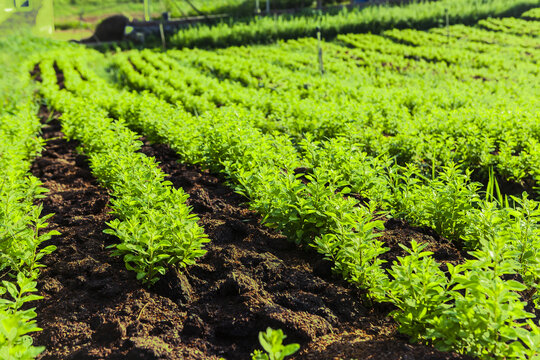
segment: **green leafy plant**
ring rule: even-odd
[[[523,358],[525,353],[539,349],[527,349],[527,345],[523,346],[520,339],[525,320],[533,315],[524,310],[524,304],[520,298],[519,292],[525,290],[526,286],[515,280],[507,280],[502,277],[516,274],[519,269],[519,264],[516,260],[515,250],[509,249],[506,245],[506,238],[499,237],[482,242],[482,250],[476,250],[470,254],[475,258],[466,262],[462,265],[448,267],[452,282],[451,295],[453,302],[452,306],[446,309],[435,324],[429,335],[436,338],[435,342],[443,349],[457,348],[466,353],[483,358]]]
[[[470,182],[470,172],[463,173],[457,165],[450,164],[432,178],[425,177],[417,167],[410,166],[402,170],[389,172],[389,181],[392,187],[393,193],[392,207],[397,217],[405,217],[413,224],[432,227],[438,233],[451,239],[457,240],[465,236],[465,229],[469,224],[468,215],[470,210],[474,209],[475,205],[480,200],[477,193],[481,184]]]
[[[36,347],[32,346],[33,339],[28,335],[29,333],[42,330],[36,324],[35,319],[37,315],[34,308],[23,309],[27,303],[43,298],[34,294],[37,290],[35,281],[31,278],[27,277],[19,272],[15,283],[8,281],[2,281],[0,288],[0,355],[2,359],[17,360],[22,360],[33,359],[43,351],[45,347]],[[6,293],[11,299],[5,298]]]
[[[410,255],[398,259],[388,272],[392,279],[389,283],[384,295],[400,310],[393,311],[392,315],[400,325],[400,330],[416,341],[425,336],[426,326],[442,315],[443,311],[450,307],[448,303],[450,299],[448,280],[432,257],[432,253],[424,250],[427,244],[419,244],[413,240],[410,248],[400,245]]]
[[[286,357],[292,355],[300,349],[299,345],[294,343],[292,344],[284,345],[283,341],[286,337],[281,329],[275,330],[269,327],[268,327],[265,332],[259,332],[259,341],[266,354],[259,350],[255,350],[252,356],[252,360],[282,360]]]

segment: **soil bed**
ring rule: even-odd
[[[44,299],[36,303],[39,325],[45,330],[34,335],[36,343],[47,347],[40,359],[183,359],[246,359],[258,345],[257,334],[268,326],[282,329],[288,336],[286,342],[300,342],[301,350],[293,359],[465,359],[458,355],[439,352],[428,346],[412,345],[397,333],[395,324],[388,316],[388,307],[371,305],[362,301],[362,294],[332,274],[328,263],[312,250],[298,248],[283,237],[260,224],[260,218],[245,206],[246,199],[224,186],[219,177],[198,168],[177,163],[175,154],[166,146],[145,144],[141,151],[156,158],[174,186],[183,188],[190,196],[189,202],[211,240],[207,247],[208,253],[183,274],[170,273],[151,290],[145,289],[125,267],[121,259],[111,257],[107,247],[116,239],[102,233],[110,219],[107,192],[92,178],[86,159],[75,152],[78,143],[64,140],[58,121],[54,119],[44,129],[44,138],[49,139],[45,150],[33,167],[33,172],[50,191],[43,201],[44,214],[55,213],[48,226],[63,233],[51,241],[59,250],[47,257],[38,286]],[[390,261],[404,252],[397,245],[415,239],[430,242],[430,250],[440,255],[442,261],[462,261],[458,250],[402,223],[389,222],[382,238],[392,250],[385,258]],[[42,110],[42,118],[47,119],[49,114]]]

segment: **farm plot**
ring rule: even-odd
[[[36,343],[45,345],[44,358],[135,358],[139,357],[179,359],[246,358],[256,345],[256,333],[267,326],[281,327],[291,340],[310,345],[304,348],[302,358],[345,356],[380,352],[379,345],[386,348],[380,355],[390,358],[396,355],[403,357],[460,359],[457,355],[443,354],[429,347],[409,345],[405,339],[396,336],[395,325],[386,315],[385,307],[374,308],[362,301],[359,293],[331,275],[330,267],[315,253],[298,249],[282,236],[261,226],[258,217],[243,206],[244,199],[222,184],[216,176],[196,168],[178,164],[175,153],[165,147],[144,143],[142,152],[157,159],[175,187],[184,188],[190,196],[188,203],[201,218],[200,223],[212,241],[206,246],[207,254],[184,274],[169,273],[149,291],[127,272],[121,260],[112,261],[103,246],[114,244],[115,238],[99,236],[110,216],[103,200],[108,196],[97,188],[85,159],[75,153],[76,143],[56,140],[48,146],[42,159],[34,167],[36,174],[49,179],[43,182],[47,188],[62,188],[61,192],[52,191],[47,210],[56,214],[51,220],[52,226],[64,234],[53,242],[59,249],[44,262],[47,266],[41,276],[46,285],[42,291],[45,299],[39,302],[36,311],[41,314],[40,324],[44,329],[36,338]],[[407,242],[410,237],[433,242],[433,249],[443,258],[457,262],[459,252],[447,244],[437,244],[430,236],[402,224],[391,224],[387,236],[394,242]],[[58,137],[58,122],[44,135]],[[391,257],[402,253],[397,244],[393,242]],[[78,182],[62,174],[77,174]],[[348,344],[351,337],[359,337],[355,344]]]
[[[45,268],[30,278],[30,292],[39,273],[39,293],[44,299],[33,298],[43,331],[33,335],[36,345],[46,347],[41,358],[114,359],[248,358],[257,347],[257,334],[268,326],[281,329],[302,348],[290,358],[459,359],[539,359],[540,206],[537,202],[540,177],[540,111],[538,23],[531,10],[521,18],[487,19],[472,27],[460,25],[426,31],[392,30],[376,35],[340,35],[332,41],[301,39],[268,46],[235,47],[218,50],[134,51],[105,55],[71,45],[39,56],[32,73],[44,104],[40,114],[47,143],[43,156],[35,161],[31,173],[51,191],[42,203],[51,224],[39,244],[59,232],[43,250]],[[33,127],[26,138],[38,132],[38,118],[32,117]],[[30,148],[23,157],[33,158],[37,151]],[[25,320],[32,327],[32,311]],[[35,194],[17,202],[33,201]],[[25,273],[11,266],[12,274]]]
[[[249,207],[262,215],[262,221],[301,246],[313,248],[333,264],[333,271],[364,292],[365,300],[392,304],[399,329],[413,339],[429,341],[439,348],[479,356],[530,358],[537,356],[538,328],[532,320],[537,303],[538,203],[534,200],[537,183],[538,96],[536,59],[539,54],[532,37],[521,36],[514,44],[515,30],[453,27],[443,34],[438,30],[419,32],[408,30],[386,32],[381,35],[343,35],[334,42],[321,44],[327,59],[324,77],[308,59],[318,43],[306,39],[269,47],[234,48],[217,51],[185,50],[160,54],[147,51],[118,54],[112,58],[121,82],[130,88],[122,91],[100,79],[87,65],[80,49],[68,60],[53,53],[40,63],[44,95],[54,107],[65,112],[63,99],[93,98],[97,116],[118,119],[114,126],[127,126],[156,142],[166,142],[183,162],[198,164],[223,174],[249,202]],[[382,235],[386,215],[433,230],[436,235],[452,241],[463,253],[470,249],[465,260],[455,263],[440,260],[415,241],[404,247],[400,259],[388,254],[390,241]],[[132,269],[133,248],[123,252],[127,267]],[[151,242],[135,240],[136,246],[151,247]],[[257,67],[245,60],[247,55],[263,65]],[[464,309],[484,314],[482,320]],[[125,236],[126,243],[134,243],[133,236]],[[539,23],[527,20],[532,29]],[[507,61],[497,61],[502,52]],[[151,91],[141,94],[130,89]]]
[[[439,353],[428,347],[407,345],[405,340],[396,338],[395,326],[386,316],[387,310],[374,308],[362,298],[356,290],[347,287],[331,274],[330,265],[315,254],[298,250],[283,238],[261,226],[257,217],[241,204],[245,199],[220,185],[217,178],[194,168],[190,169],[176,164],[177,155],[172,151],[144,146],[142,152],[157,157],[177,188],[189,189],[190,204],[201,217],[201,223],[213,241],[206,246],[208,254],[182,276],[171,272],[148,292],[140,288],[135,292],[133,284],[115,264],[103,264],[101,256],[108,252],[97,253],[92,242],[83,249],[69,247],[65,254],[72,257],[67,266],[55,266],[67,260],[62,250],[51,260],[43,275],[58,287],[46,288],[45,301],[37,309],[50,314],[44,320],[44,331],[36,341],[44,341],[47,346],[45,357],[72,356],[99,357],[105,354],[112,358],[144,356],[179,358],[248,357],[255,346],[257,331],[268,325],[283,328],[293,340],[318,346],[317,353],[329,356],[350,353],[371,353],[375,351],[374,344],[386,344],[387,350],[379,355],[390,357],[401,353],[419,358],[438,356],[445,358],[460,358],[456,355]],[[393,252],[386,255],[391,259],[405,252],[397,245],[409,236],[427,240],[431,238],[401,223],[393,223],[389,231]],[[48,83],[50,74],[59,85],[56,91],[67,96],[65,86],[69,86],[71,72],[56,73],[54,65],[45,60],[40,64],[43,87]],[[459,251],[447,244],[437,244],[433,240],[433,248],[444,259],[459,262]],[[363,334],[358,342],[350,347],[345,340],[355,334]],[[313,357],[315,352],[305,348],[303,357]],[[88,234],[78,234],[78,243],[88,239]],[[66,308],[52,309],[59,302],[65,303]],[[329,338],[322,342],[322,336],[332,334]],[[60,122],[69,122],[66,114]],[[63,217],[61,209],[57,209],[58,216]],[[66,338],[73,340],[66,346]],[[78,160],[85,170],[84,161]],[[67,297],[65,288],[71,289]]]

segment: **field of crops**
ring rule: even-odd
[[[276,43],[215,49],[179,48],[184,45],[211,44],[205,34],[211,29],[188,30],[174,37],[178,50],[145,49],[102,53],[77,45],[37,40],[0,40],[7,69],[0,79],[0,359],[223,359],[483,359],[540,359],[540,6],[533,8],[515,17],[484,17],[472,25],[457,24],[420,30],[400,27],[371,34],[333,33],[327,41],[315,37],[281,40]],[[492,0],[495,15],[504,13],[499,0]],[[439,4],[424,14],[438,14]]]

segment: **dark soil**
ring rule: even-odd
[[[388,316],[388,307],[371,305],[362,299],[362,294],[332,274],[328,263],[312,250],[300,249],[280,235],[262,226],[259,217],[248,209],[243,198],[224,185],[220,178],[206,171],[177,163],[175,154],[165,146],[145,144],[142,150],[145,154],[156,157],[176,188],[181,186],[190,196],[189,202],[211,240],[207,247],[207,254],[183,274],[171,272],[151,290],[145,289],[125,267],[121,259],[111,257],[107,246],[114,243],[114,237],[102,233],[111,217],[107,206],[109,197],[92,176],[86,158],[76,153],[77,143],[64,140],[57,119],[44,126],[44,137],[49,140],[41,158],[36,160],[32,171],[50,191],[43,201],[44,214],[55,213],[48,226],[63,233],[50,241],[59,249],[46,258],[39,284],[40,293],[45,299],[36,302],[39,326],[45,330],[33,336],[36,343],[47,347],[40,359],[208,359],[248,359],[251,352],[258,347],[257,333],[267,327],[280,328],[288,335],[286,342],[299,342],[302,348],[294,359],[465,359],[455,354],[441,353],[428,346],[408,344],[408,340],[397,333],[395,324]],[[412,239],[428,243],[441,261],[460,262],[461,257],[458,250],[400,222],[390,221],[382,238],[392,250],[385,258],[390,261],[403,254],[397,243],[407,244]],[[42,112],[43,120],[50,114]]]
[[[59,89],[61,90],[65,89],[65,77],[62,71],[61,72],[56,62],[53,65],[55,72],[56,72],[57,82]]]

